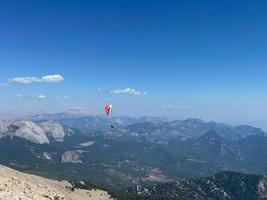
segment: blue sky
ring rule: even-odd
[[[43,111],[56,112],[75,107],[82,107],[93,113],[102,113],[104,104],[108,102],[114,104],[114,112],[118,115],[130,115],[135,116],[146,115],[169,116],[175,118],[199,117],[208,120],[214,120],[232,123],[248,123],[267,127],[267,55],[267,2],[263,0],[250,1],[246,0],[225,1],[213,0],[161,0],[131,0],[67,0],[63,1],[53,0],[34,0],[16,1],[0,1],[0,112],[38,112]],[[16,77],[35,77],[38,81],[28,84],[9,81]],[[65,80],[51,82],[42,81],[42,76],[59,75]],[[37,98],[42,94],[46,98]]]

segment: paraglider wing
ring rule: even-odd
[[[106,115],[109,116],[111,114],[112,110],[112,105],[106,105],[105,108]]]

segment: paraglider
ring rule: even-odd
[[[108,104],[105,106],[105,111],[107,116],[109,116],[111,114],[112,110],[112,105]]]
[[[105,106],[105,111],[108,118],[111,114],[112,110],[112,105],[108,104]],[[113,128],[115,127],[111,124],[110,127]]]

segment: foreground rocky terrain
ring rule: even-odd
[[[101,190],[92,190],[72,189],[72,185],[68,182],[64,181],[56,181],[47,179],[37,176],[31,175],[17,171],[7,167],[0,165],[0,199],[3,200],[65,200],[107,200],[111,199],[109,195],[105,191]]]
[[[70,183],[66,181],[56,181],[20,172],[4,166],[0,164],[0,199],[3,200],[109,200],[113,199],[122,200],[161,200],[165,199],[172,200],[237,200],[259,200],[267,198],[267,178],[263,175],[253,175],[234,172],[222,172],[218,173],[213,176],[197,179],[191,179],[149,186],[141,185],[125,190],[106,190],[94,189],[94,186],[84,182]],[[77,188],[86,188],[87,190]]]

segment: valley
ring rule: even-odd
[[[222,171],[235,171],[245,173],[263,174],[267,173],[265,154],[263,150],[267,148],[267,138],[265,132],[261,129],[249,126],[242,126],[234,127],[229,125],[213,122],[207,122],[197,119],[190,119],[182,121],[165,121],[155,118],[150,119],[118,118],[111,119],[118,122],[114,130],[105,130],[105,124],[109,123],[99,116],[75,116],[67,117],[63,114],[55,114],[48,119],[39,117],[35,120],[14,122],[1,122],[0,157],[1,163],[16,169],[50,178],[78,181],[83,180],[101,187],[123,189],[136,185],[162,183],[191,178],[206,177]],[[70,118],[74,118],[75,124],[69,124]],[[94,128],[103,126],[103,130]]]

